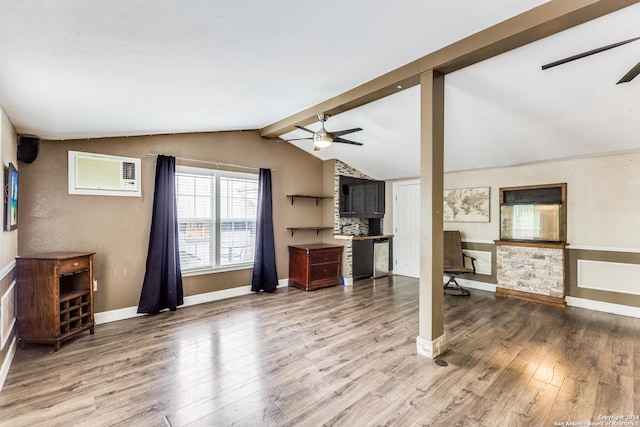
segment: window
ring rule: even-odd
[[[566,233],[566,184],[553,184],[536,186],[500,188],[500,241],[539,242],[564,244]]]
[[[560,226],[561,204],[529,204],[525,205],[501,205],[501,240],[515,240],[556,242],[561,240]]]
[[[253,262],[255,244],[258,179],[257,175],[215,171],[206,169],[178,166],[176,170],[176,185],[179,231],[180,259],[182,270],[186,272],[226,268]]]

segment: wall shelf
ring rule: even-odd
[[[316,207],[319,206],[321,200],[328,199],[334,199],[334,197],[332,196],[312,195],[308,194],[288,194],[286,197],[290,198],[291,202],[291,205],[293,205],[296,199],[299,198],[314,199],[315,201]],[[317,235],[319,235],[320,231],[327,230],[333,230],[333,227],[319,226],[305,226],[301,227],[287,227],[287,231],[288,229],[292,238],[297,230],[315,230]]]
[[[315,195],[299,194],[292,194],[287,196],[291,201],[291,205],[293,205],[297,197],[298,198],[304,198],[315,199],[316,205],[317,207],[322,199],[333,199],[333,196],[319,196]]]
[[[318,227],[287,227],[287,230],[289,230],[291,235],[292,238],[297,230],[315,230],[317,235],[319,235],[320,231],[327,230],[333,230],[333,227],[328,227],[320,226]]]

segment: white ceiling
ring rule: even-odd
[[[579,53],[640,36],[640,3],[609,15],[447,75],[445,79],[445,172],[517,165],[560,159],[635,151],[640,149],[640,77],[628,83],[616,85],[617,81],[640,60],[640,40],[614,49],[543,71],[541,65]],[[419,176],[419,88],[415,87],[328,119],[325,127],[331,131],[359,126],[365,130],[344,137],[365,144],[364,148],[338,143],[314,154],[323,159],[338,158],[378,179],[395,179]],[[313,152],[311,142],[302,141],[293,143],[306,151]],[[305,132],[298,130],[282,136],[288,138],[306,137]],[[307,127],[312,130],[320,128],[318,123]]]
[[[0,103],[19,132],[54,139],[249,129],[258,129],[339,94],[482,29],[543,3],[539,0],[451,0],[444,2],[368,0],[364,9],[361,2],[340,0],[312,1],[303,0],[251,1],[192,0],[187,2],[156,0],[94,2],[89,0],[0,0]],[[640,95],[640,78],[615,87],[614,83],[640,59],[640,41],[543,72],[541,64],[633,36],[640,18],[638,5],[446,76],[446,170],[457,170],[509,165],[560,158],[640,149],[640,122],[636,105]],[[361,126],[365,130],[345,137],[366,144],[362,147],[339,144],[313,154],[321,158],[338,158],[380,180],[418,176],[419,95],[416,87],[333,117],[325,124],[329,131]],[[311,152],[311,143],[303,142],[300,147]],[[293,132],[285,137],[307,136]]]

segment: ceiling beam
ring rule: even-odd
[[[474,64],[608,14],[639,2],[640,0],[553,0],[472,35],[352,89],[260,129],[261,136],[267,138],[275,138],[295,129],[295,124],[304,126],[317,121],[316,114],[323,113],[333,116],[419,84],[421,73],[431,69],[446,74]]]

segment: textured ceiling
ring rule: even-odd
[[[54,139],[249,129],[258,129],[346,91],[453,42],[545,2],[538,0],[452,0],[445,2],[404,1],[400,3],[370,0],[363,9],[361,2],[330,0],[321,3],[308,1],[234,2],[196,0],[185,2],[162,0],[92,2],[87,0],[0,1],[0,103],[19,132]],[[639,147],[638,108],[640,80],[617,86],[613,84],[640,59],[640,41],[544,72],[539,69],[543,63],[636,35],[633,24],[640,21],[640,9],[635,6],[446,76],[446,169],[453,170],[499,166],[573,156],[633,150]],[[328,119],[328,130],[361,127],[365,130],[349,137],[365,144],[362,148],[341,144],[312,154],[322,158],[338,158],[381,180],[418,176],[419,97],[416,87]],[[295,144],[311,152],[310,142]]]

